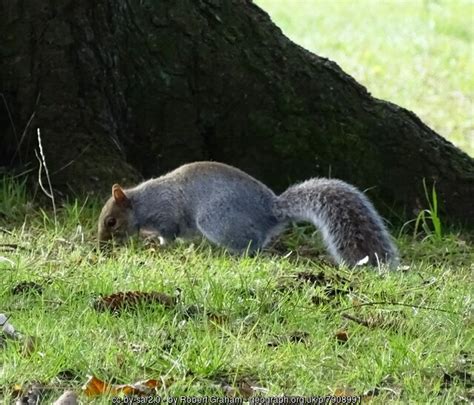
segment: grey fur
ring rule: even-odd
[[[387,263],[394,267],[398,266],[398,253],[382,220],[369,200],[365,195],[353,186],[336,179],[315,178],[290,187],[277,200],[274,210],[277,217],[282,221],[289,219],[293,221],[310,221],[318,228],[329,251],[337,263],[342,264],[354,265],[365,260],[370,264]]]
[[[320,230],[329,251],[336,262],[354,265],[367,256],[370,264],[385,263],[397,265],[397,252],[381,219],[366,196],[354,187],[339,180],[313,179],[291,187],[280,196],[276,196],[267,186],[236,168],[216,162],[196,162],[184,165],[161,177],[149,180],[133,188],[124,191],[132,206],[126,217],[128,234],[141,229],[153,232],[166,239],[173,239],[177,237],[188,238],[201,234],[214,243],[236,252],[248,250],[252,252],[263,248],[292,221],[310,221]],[[106,218],[113,204],[113,196],[104,207],[99,224],[99,235],[104,226],[101,221]]]

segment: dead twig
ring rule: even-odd
[[[57,226],[57,213],[55,200],[51,182],[47,165],[46,166],[46,161],[42,145],[40,129],[37,127],[37,133],[39,149],[39,155],[35,149],[35,154],[39,164],[38,176],[38,180],[40,187],[45,195],[51,199],[53,208],[55,226]],[[48,183],[49,191],[45,188],[42,182],[42,168],[44,167],[45,172]]]
[[[371,327],[371,324],[367,321],[357,317],[353,316],[352,315],[343,313],[341,316],[352,321],[367,327]]]

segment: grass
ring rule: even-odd
[[[243,396],[250,385],[265,389],[265,396],[296,395],[307,396],[340,394],[361,395],[375,403],[452,403],[473,397],[471,372],[473,353],[472,282],[474,250],[468,239],[445,230],[441,240],[434,238],[416,241],[408,236],[400,236],[398,241],[403,257],[403,271],[390,273],[369,269],[336,269],[328,265],[309,227],[290,230],[274,249],[281,253],[265,253],[255,257],[236,257],[204,243],[200,245],[179,244],[165,249],[135,239],[127,246],[97,252],[94,238],[99,206],[93,202],[65,204],[59,211],[58,226],[48,213],[29,203],[23,184],[4,177],[0,206],[0,297],[0,313],[7,314],[12,325],[36,343],[26,350],[22,341],[0,339],[0,402],[9,403],[17,390],[37,381],[48,388],[46,402],[50,402],[68,388],[79,393],[89,374],[112,383],[132,383],[140,380],[164,378],[170,383],[157,392],[163,397],[185,395],[211,395],[221,397],[232,387],[239,387]],[[158,291],[178,298],[178,303],[171,308],[146,303],[115,313],[97,311],[92,304],[98,297],[119,291]],[[81,393],[83,403],[111,403],[111,395],[90,398]],[[383,304],[360,306],[375,301]]]
[[[255,0],[257,4],[269,13],[274,21],[290,39],[317,54],[335,61],[349,74],[369,89],[375,97],[391,101],[413,111],[427,124],[470,155],[474,155],[474,3],[470,0],[360,0],[356,1],[342,0]]]
[[[29,201],[24,183],[6,177],[0,180],[0,313],[8,314],[10,323],[30,339],[31,345],[0,337],[0,403],[10,403],[17,392],[37,381],[45,387],[48,403],[68,388],[77,392],[84,403],[111,403],[111,394],[89,399],[81,389],[90,374],[110,383],[125,384],[147,379],[165,378],[169,383],[157,392],[164,397],[184,395],[223,395],[234,387],[244,397],[250,386],[260,387],[267,396],[354,394],[374,403],[458,403],[473,401],[473,286],[474,254],[471,237],[441,227],[434,190],[427,190],[427,210],[419,228],[427,234],[414,236],[408,226],[397,240],[402,256],[402,271],[387,273],[371,269],[335,269],[329,265],[311,227],[299,227],[289,231],[272,251],[253,257],[236,257],[204,243],[199,245],[179,244],[165,249],[133,239],[128,246],[97,252],[94,238],[99,204],[93,201],[65,203],[60,209],[57,226],[50,212],[42,210]],[[473,3],[465,1],[343,1],[257,0],[290,38],[318,54],[334,60],[377,96],[414,110],[428,124],[470,154],[474,155]],[[171,307],[147,303],[116,313],[95,310],[93,304],[100,296],[121,291],[158,291],[176,298],[177,304]]]

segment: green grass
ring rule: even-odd
[[[365,86],[375,97],[391,101],[413,111],[428,125],[469,154],[474,157],[474,2],[470,0],[333,0],[256,0],[257,4],[269,13],[273,20],[290,39],[317,54],[335,61],[349,74]]]
[[[208,245],[178,244],[164,250],[135,239],[130,245],[100,252],[95,249],[95,226],[99,205],[91,201],[66,203],[60,210],[57,227],[49,212],[42,211],[29,201],[24,184],[0,178],[0,310],[22,334],[38,338],[32,353],[24,353],[24,343],[0,338],[0,403],[11,402],[16,386],[25,387],[36,381],[48,387],[49,402],[68,387],[79,393],[89,374],[114,383],[131,383],[144,379],[164,377],[173,383],[158,395],[224,395],[222,384],[239,385],[244,381],[267,390],[265,395],[329,395],[343,391],[358,395],[378,388],[371,403],[451,403],[474,400],[472,375],[473,347],[473,291],[474,250],[471,236],[444,231],[413,238],[409,227],[398,238],[404,270],[388,274],[372,269],[336,269],[329,266],[311,228],[296,228],[286,234],[275,248],[279,253],[265,253],[255,257],[235,257]],[[290,38],[314,52],[336,61],[375,95],[413,110],[430,126],[474,156],[473,110],[473,3],[460,1],[339,1],[257,0]],[[101,295],[133,290],[162,292],[179,298],[174,308],[146,304],[117,314],[96,311],[91,303]],[[37,283],[43,291],[14,292],[15,287],[25,281]],[[81,394],[83,403],[110,403],[110,396],[91,399]],[[426,204],[431,216],[437,210],[432,192]],[[300,281],[304,273],[315,274],[316,284]],[[369,323],[369,327],[344,317],[344,313]],[[349,335],[345,344],[335,337]],[[430,234],[429,221],[422,229]],[[357,306],[378,301],[385,304]],[[386,304],[399,302],[408,306]]]
[[[397,240],[403,255],[403,271],[388,274],[372,269],[337,269],[328,265],[310,227],[292,230],[273,248],[281,254],[264,253],[256,257],[231,256],[204,243],[200,245],[178,244],[165,250],[135,239],[127,246],[100,252],[95,249],[95,224],[99,206],[91,202],[66,204],[60,209],[57,227],[49,213],[36,209],[27,199],[23,186],[4,178],[0,207],[0,299],[0,310],[19,331],[38,340],[34,348],[25,354],[22,342],[0,339],[0,403],[11,402],[16,386],[26,387],[29,383],[39,382],[49,388],[47,402],[58,397],[66,387],[79,393],[89,374],[114,383],[132,383],[140,380],[163,377],[174,382],[157,393],[162,396],[195,395],[224,396],[223,384],[237,386],[245,382],[268,390],[265,395],[329,395],[342,391],[359,395],[374,389],[379,390],[372,403],[453,403],[469,397],[473,400],[472,373],[473,343],[472,293],[474,250],[468,239],[444,231],[442,239],[428,238],[422,242],[403,235]],[[130,290],[162,292],[179,298],[176,307],[166,308],[158,304],[141,306],[114,314],[95,310],[92,303],[101,295]],[[35,282],[42,290],[13,291],[22,282]],[[80,394],[84,403],[110,403],[110,396],[92,399]],[[315,275],[315,284],[300,280],[306,272]],[[344,313],[370,323],[369,327],[345,318]],[[348,334],[345,344],[335,337]],[[379,305],[358,306],[375,302],[386,302]],[[408,305],[391,305],[387,302],[397,302]]]
[[[135,240],[127,247],[117,247],[107,252],[96,252],[95,225],[99,206],[93,202],[65,204],[60,210],[57,227],[50,214],[29,203],[24,184],[5,177],[0,184],[0,312],[10,316],[10,321],[22,334],[38,338],[32,353],[24,354],[24,343],[0,339],[0,402],[10,402],[16,385],[24,387],[35,381],[47,385],[50,400],[69,387],[79,393],[89,374],[114,383],[132,383],[143,379],[164,377],[174,382],[158,395],[225,395],[221,384],[238,385],[244,381],[267,390],[266,395],[329,395],[343,391],[358,395],[378,388],[372,403],[450,403],[473,400],[473,319],[472,315],[474,255],[472,236],[433,230],[425,219],[423,229],[427,233],[414,240],[409,226],[398,239],[404,271],[387,274],[369,268],[355,271],[330,267],[310,228],[294,228],[276,247],[278,254],[266,253],[254,258],[231,256],[204,243],[198,246],[183,244],[164,249]],[[474,155],[473,2],[453,1],[337,1],[257,0],[289,37],[306,48],[335,61],[377,96],[413,110],[429,125],[470,154]],[[130,290],[162,292],[179,298],[175,308],[146,304],[117,314],[96,311],[91,303],[101,295]],[[14,287],[25,281],[37,283],[43,291],[13,292]],[[435,194],[428,190],[427,212],[436,213]],[[92,399],[80,394],[84,403],[110,403],[110,396]],[[300,281],[304,273],[317,275],[315,284]],[[344,313],[371,324],[370,328],[343,317]],[[335,337],[344,332],[350,337],[344,344]],[[362,306],[357,305],[375,302],[387,304]],[[399,302],[409,306],[391,305],[387,302]]]

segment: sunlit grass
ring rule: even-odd
[[[267,11],[275,22],[292,40],[319,55],[327,57],[336,62],[349,74],[365,86],[375,97],[391,101],[413,111],[440,134],[454,143],[473,157],[474,154],[474,2],[461,0],[360,0],[356,1],[342,0],[256,0],[257,4]]]
[[[442,237],[415,240],[408,233],[397,238],[403,258],[401,271],[388,273],[372,269],[338,269],[329,265],[310,228],[296,228],[274,247],[279,253],[263,253],[255,257],[234,256],[204,243],[200,245],[178,244],[165,249],[135,239],[128,245],[105,251],[96,251],[95,226],[99,206],[92,202],[72,202],[61,206],[56,224],[49,211],[40,211],[24,197],[22,186],[9,181],[0,200],[17,209],[16,214],[0,218],[0,257],[7,260],[0,260],[0,310],[21,333],[35,338],[36,344],[26,353],[22,342],[0,339],[0,402],[9,404],[17,387],[39,382],[48,388],[46,403],[50,403],[65,389],[75,390],[85,403],[110,403],[110,396],[91,399],[80,393],[89,374],[113,383],[130,383],[141,380],[162,377],[173,383],[157,393],[162,396],[197,395],[225,396],[224,386],[252,385],[266,395],[330,395],[342,392],[357,395],[376,393],[372,402],[426,403],[430,402],[453,403],[471,395],[469,365],[472,360],[473,334],[471,315],[474,250],[468,237],[443,231]],[[98,297],[120,291],[159,291],[177,299],[177,306],[145,305],[116,314],[96,311],[92,304]],[[20,290],[18,285],[31,281],[38,287]],[[346,318],[344,313],[366,322],[368,326]]]

